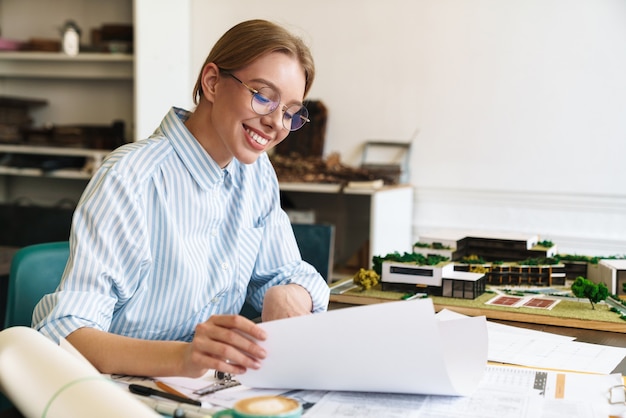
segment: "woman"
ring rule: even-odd
[[[308,113],[302,103],[314,79],[314,65],[310,52],[301,40],[275,24],[259,19],[236,24],[217,42],[204,63],[194,90],[194,112],[172,108],[151,138],[123,146],[110,155],[87,186],[75,211],[70,238],[70,257],[58,291],[43,298],[35,309],[33,326],[56,341],[66,338],[102,372],[154,376],[175,375],[197,377],[212,369],[235,374],[259,368],[266,353],[255,341],[267,338],[262,328],[238,314],[246,299],[260,312],[264,321],[324,311],[328,305],[329,288],[314,268],[301,260],[288,218],[280,206],[278,182],[266,152],[308,121]]]

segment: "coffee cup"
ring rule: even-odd
[[[239,400],[234,405],[232,409],[224,410],[213,415],[213,418],[300,418],[302,415],[302,405],[296,400],[291,398],[280,396],[259,396]]]

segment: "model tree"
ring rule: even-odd
[[[605,300],[608,296],[608,289],[604,283],[597,284],[583,277],[580,276],[576,278],[571,287],[572,293],[579,298],[586,298],[591,302],[592,309],[595,309],[595,303]]]
[[[373,270],[367,270],[363,268],[359,268],[361,269],[353,276],[353,282],[361,287],[362,290],[368,290],[376,286],[379,282],[380,276]]]

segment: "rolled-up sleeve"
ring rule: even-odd
[[[145,241],[142,215],[136,192],[128,187],[121,177],[111,172],[101,178],[97,178],[86,190],[74,214],[70,239],[70,256],[61,282],[56,292],[45,296],[36,307],[33,314],[33,327],[57,342],[79,328],[90,327],[106,331],[110,329],[114,311],[132,297],[139,284],[141,261],[147,258],[146,248],[140,244]]]

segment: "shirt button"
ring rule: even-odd
[[[222,270],[228,270],[229,268],[229,264],[227,262],[223,262],[221,265]]]
[[[211,229],[211,236],[215,237],[218,236],[218,232],[217,229],[213,229],[212,231]]]
[[[218,297],[214,297],[211,301],[212,303],[216,303],[220,300],[219,299]]]

